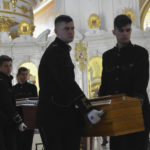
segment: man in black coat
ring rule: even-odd
[[[22,67],[18,69],[17,78],[18,82],[14,87],[13,85],[14,96],[15,94],[15,99],[25,98],[36,97],[37,97],[37,89],[35,85],[31,83],[28,82],[29,72],[28,68]],[[17,135],[17,150],[31,150],[32,148],[32,144],[34,132],[34,130],[30,129],[28,129],[23,132],[19,132],[18,130]],[[23,115],[22,108],[18,106],[17,109],[18,112],[21,116],[23,119]]]
[[[17,127],[20,131],[24,131],[24,130],[26,127],[22,120],[20,116],[16,111],[16,105],[12,89],[12,84],[11,82],[13,78],[11,75],[12,67],[12,60],[9,56],[3,55],[1,55],[0,58],[0,149],[3,150],[16,150],[16,129]]]
[[[145,127],[145,131],[136,133],[130,134],[114,137],[110,137],[110,150],[147,150],[149,130],[150,125],[149,124],[150,117],[149,106],[149,102],[146,90],[148,84],[149,76],[149,57],[148,53],[146,49],[142,47],[137,45],[133,45],[130,40],[131,30],[131,25],[132,21],[128,16],[124,15],[120,15],[115,18],[114,23],[114,28],[113,33],[116,37],[117,41],[117,45],[103,54],[103,62],[102,83],[99,92],[99,96],[110,95],[124,93],[132,97],[138,97],[141,102],[143,113]]]
[[[80,142],[80,138],[82,134],[85,122],[83,116],[87,114],[89,120],[93,125],[100,121],[100,116],[104,111],[98,111],[92,108],[89,102],[86,98],[83,92],[78,85],[75,80],[74,73],[74,66],[71,59],[70,54],[71,47],[67,44],[73,41],[74,35],[74,24],[72,18],[65,15],[61,15],[56,18],[55,23],[55,32],[57,36],[55,40],[49,46],[42,57],[39,67],[39,77],[40,91],[39,95],[38,118],[38,124],[44,145],[46,150],[79,150]]]

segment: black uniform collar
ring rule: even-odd
[[[2,77],[4,79],[8,80],[12,80],[13,78],[13,76],[11,75],[9,76],[5,74],[2,72],[0,72],[0,77]]]
[[[11,75],[9,76],[5,74],[2,72],[0,72],[0,78],[1,78],[7,83],[9,87],[12,87],[12,82],[13,76]]]
[[[132,45],[131,40],[128,44],[121,48],[118,48],[118,45],[115,46],[114,49],[116,52],[121,52],[121,51],[129,49],[133,47],[133,43]]]
[[[67,44],[57,37],[56,36],[55,42],[57,43],[65,49],[67,49],[69,52],[71,50],[71,46]]]
[[[27,81],[23,83],[20,83],[19,81],[18,85],[24,85],[28,83]]]

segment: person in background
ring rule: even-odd
[[[17,84],[13,86],[14,96],[15,94],[15,99],[26,98],[33,97],[37,97],[37,89],[35,85],[28,82],[29,75],[29,71],[28,69],[24,67],[20,67],[18,70],[17,77],[18,82]],[[28,129],[23,132],[19,132],[18,130],[17,135],[17,150],[31,150],[32,148],[32,143],[33,139],[34,131],[33,129]],[[17,109],[17,110],[23,119],[23,115],[22,108],[18,106]]]
[[[83,132],[85,125],[84,116],[87,116],[91,124],[96,124],[101,120],[100,116],[103,114],[103,110],[100,111],[93,109],[89,101],[85,96],[83,92],[78,85],[75,80],[74,70],[74,66],[71,59],[70,54],[71,46],[70,48],[69,43],[73,41],[74,35],[74,25],[73,21],[71,17],[66,15],[59,15],[55,20],[55,32],[57,36],[55,40],[49,46],[42,57],[39,67],[39,83],[40,85],[39,102],[37,114],[37,122],[44,146],[46,150],[80,150],[80,138]]]
[[[114,28],[113,33],[117,39],[117,43],[115,47],[107,51],[103,55],[103,64],[102,79],[102,83],[99,92],[99,96],[111,95],[115,94],[124,93],[129,96],[133,97],[137,97],[140,101],[142,106],[144,121],[145,126],[145,130],[141,132],[134,133],[125,135],[110,137],[110,150],[147,150],[149,134],[150,122],[150,118],[149,103],[148,96],[146,91],[149,79],[149,56],[148,51],[144,48],[140,46],[132,44],[130,40],[131,32],[131,27],[132,21],[128,16],[124,15],[120,15],[115,18],[114,23]]]
[[[16,129],[17,127],[20,131],[24,131],[27,126],[22,122],[22,118],[21,117],[16,110],[16,105],[13,93],[12,86],[12,80],[13,78],[11,74],[12,68],[12,58],[6,55],[1,55],[0,58],[0,149],[3,150],[16,150]]]

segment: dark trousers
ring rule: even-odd
[[[27,130],[23,132],[17,131],[17,150],[31,150],[32,148],[32,144],[33,138],[34,130]]]
[[[8,124],[4,124],[4,126],[1,122],[0,125],[0,150],[16,150],[16,128],[12,125]]]
[[[149,131],[145,131],[143,132],[139,132],[131,134],[124,135],[115,137],[110,137],[110,150],[147,150],[148,148],[148,147]]]
[[[66,135],[59,133],[61,134],[55,134],[57,135],[51,134],[51,130],[50,132],[49,128],[41,128],[39,129],[42,140],[45,150],[80,150],[80,138],[82,138],[78,135]]]

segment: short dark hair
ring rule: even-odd
[[[123,14],[119,15],[114,19],[114,30],[116,27],[120,29],[121,28],[129,24],[131,25],[132,24],[132,20],[130,19],[131,18],[126,15]]]
[[[18,75],[22,74],[21,73],[21,72],[26,71],[30,72],[29,71],[26,67],[20,67],[18,70],[17,76]]]
[[[56,17],[55,22],[55,28],[59,23],[63,22],[68,23],[73,21],[73,20],[70,16],[66,15],[58,15],[60,16]]]
[[[2,64],[6,61],[11,61],[12,63],[12,58],[6,55],[1,55],[0,58],[0,66],[2,66]]]

